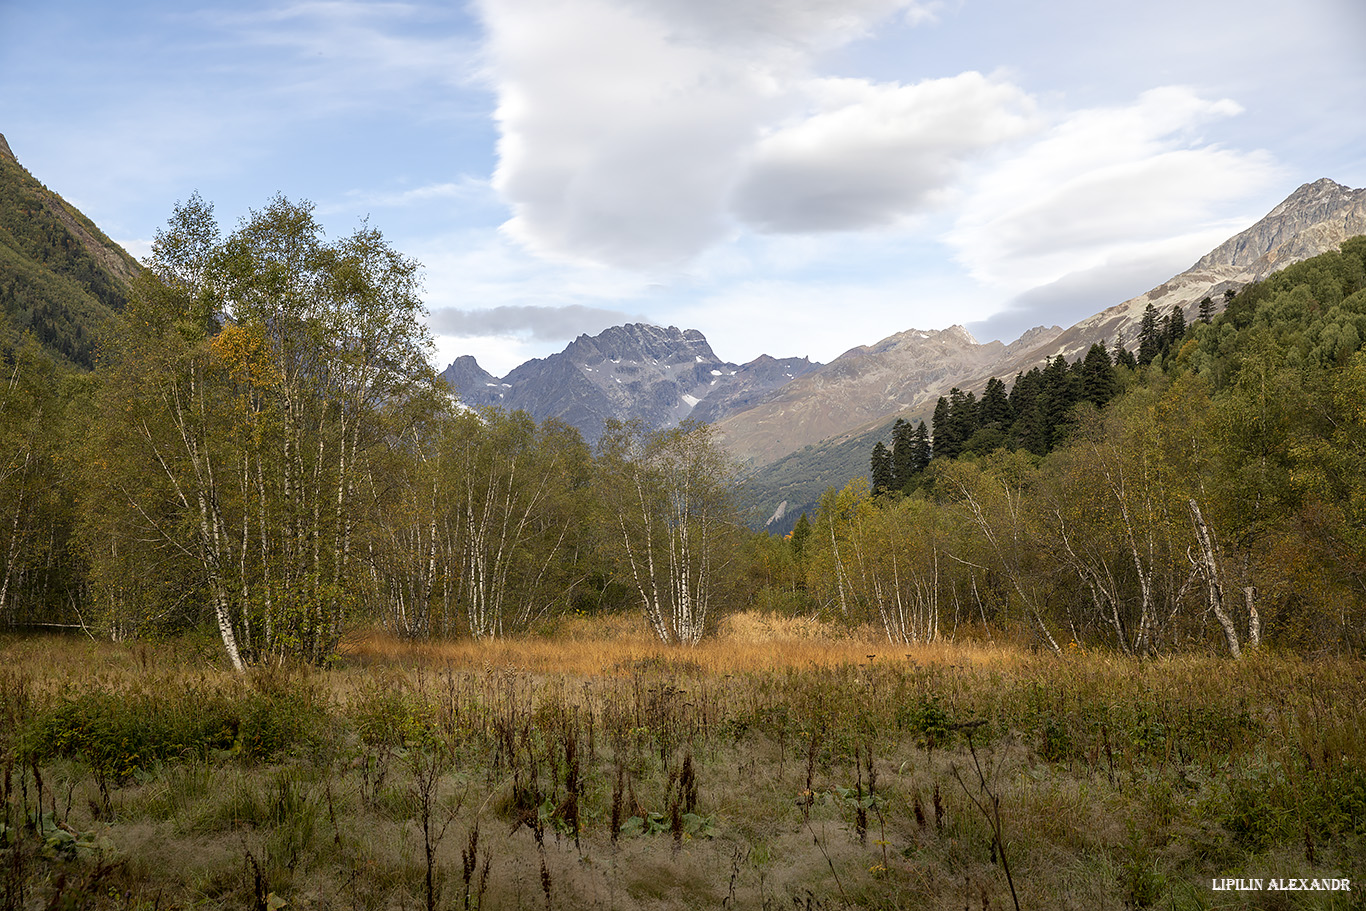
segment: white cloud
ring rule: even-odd
[[[596,0],[569,5],[539,0],[491,0],[483,5],[499,98],[497,117],[502,133],[494,185],[512,205],[515,213],[506,230],[536,252],[628,266],[645,266],[684,260],[729,231],[723,205],[734,173],[753,134],[755,120],[776,90],[762,72],[752,69],[744,58],[676,41],[665,24],[626,7]]]
[[[1242,108],[1230,100],[1208,101],[1184,87],[1165,87],[1144,92],[1132,105],[1079,111],[1066,116],[1042,138],[1012,156],[997,162],[973,184],[949,239],[975,278],[1015,292],[1055,281],[1068,273],[1098,268],[1109,262],[1148,259],[1175,249],[1191,251],[1192,260],[1204,251],[1210,237],[1247,224],[1249,214],[1227,210],[1270,185],[1280,174],[1269,153],[1230,150],[1208,140],[1198,131],[1209,123],[1239,114]]]
[[[754,148],[753,161],[736,193],[735,210],[746,222],[764,231],[795,232],[860,229],[891,224],[927,205],[959,176],[963,163],[975,154],[1034,129],[1033,102],[1023,91],[1004,81],[969,72],[953,77],[906,85],[876,84],[856,79],[827,79],[811,82],[808,90],[817,108],[816,112],[764,136]]]
[[[514,209],[505,231],[536,253],[636,268],[682,263],[740,229],[736,216],[771,230],[845,228],[884,224],[922,205],[955,170],[956,158],[991,142],[984,134],[1013,135],[1026,102],[1019,91],[973,74],[909,87],[813,78],[810,71],[818,53],[868,33],[874,25],[901,10],[909,21],[925,20],[929,6],[901,0],[589,0],[568,4],[552,0],[482,0],[479,8],[488,33],[488,74],[498,93],[499,161],[493,184]],[[816,174],[829,190],[824,202],[810,191],[795,202],[782,198],[788,187]],[[913,153],[911,178],[895,170],[898,153]],[[968,130],[966,138],[954,139],[947,132],[954,123]],[[969,111],[956,119],[948,108],[964,102]],[[863,198],[850,204],[851,189]],[[965,124],[975,113],[983,123]]]

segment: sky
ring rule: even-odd
[[[633,321],[701,329],[720,358],[741,364],[762,354],[824,361],[900,331],[966,325],[978,339],[1010,341],[1033,325],[1068,325],[1159,284],[1265,214],[1300,185],[1326,176],[1353,188],[1366,186],[1366,11],[1360,0],[1149,0],[1139,5],[1070,0],[508,0],[385,2],[0,0],[0,128],[21,163],[140,259],[179,203],[198,192],[228,229],[279,194],[312,202],[329,237],[346,236],[367,220],[398,250],[422,263],[435,366],[470,353],[495,376],[561,349],[576,336]]]

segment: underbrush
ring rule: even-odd
[[[54,640],[4,640],[0,676],[0,907],[259,908],[1099,908],[1360,907],[1366,872],[1366,739],[1359,722],[1366,695],[1361,663],[1253,656],[1241,662],[1202,657],[1140,662],[1083,653],[1057,659],[990,643],[901,647],[744,616],[698,650],[663,649],[629,626],[595,638],[587,627],[567,631],[559,665],[551,638],[412,648],[378,638],[353,641],[350,655],[330,671],[268,667],[239,678],[168,647],[96,645]],[[1215,892],[1215,878],[1352,878],[1355,892]]]

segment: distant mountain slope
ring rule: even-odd
[[[874,442],[888,439],[895,418],[928,419],[938,395],[952,385],[979,393],[991,375],[1009,380],[1060,353],[1074,361],[1096,342],[1111,343],[1121,336],[1128,348],[1136,347],[1139,323],[1149,302],[1163,315],[1179,305],[1189,321],[1196,316],[1201,299],[1209,295],[1221,308],[1224,292],[1256,282],[1293,263],[1333,250],[1350,237],[1366,234],[1366,189],[1348,189],[1326,178],[1300,187],[1256,224],[1225,241],[1184,272],[1147,292],[1085,319],[1065,330],[1033,330],[996,360],[937,380],[937,388],[916,397],[914,404],[838,430],[821,439],[804,443],[765,463],[757,458],[747,497],[760,522],[774,513],[780,503],[787,501],[784,520],[773,525],[770,530],[785,531],[802,511],[811,509],[827,486],[839,487],[868,471],[868,455]],[[757,424],[757,429],[735,432],[762,438],[764,411],[734,413],[723,425],[727,429]],[[820,402],[813,410],[830,409],[830,402]],[[800,413],[800,407],[792,406],[789,413]],[[836,368],[839,358],[824,369]],[[864,368],[872,375],[880,368]],[[782,393],[796,393],[795,385]]]
[[[58,359],[87,369],[94,366],[96,340],[101,324],[126,303],[131,281],[140,267],[131,256],[107,238],[91,221],[34,178],[18,162],[5,139],[0,134],[0,304],[13,335],[29,332]]]
[[[1195,317],[1201,299],[1210,295],[1221,306],[1224,292],[1261,279],[1283,267],[1337,247],[1344,239],[1366,232],[1366,190],[1352,190],[1326,179],[1303,185],[1256,224],[1220,245],[1184,272],[1144,294],[1107,309],[1066,329],[1033,329],[1008,347],[996,342],[979,345],[960,326],[940,331],[906,331],[871,346],[853,349],[802,380],[785,387],[750,409],[733,413],[718,424],[735,453],[762,466],[819,442],[859,436],[898,417],[926,417],[935,400],[954,386],[979,392],[991,375],[1008,379],[1061,353],[1073,361],[1098,341],[1110,344],[1122,336],[1127,347],[1135,347],[1140,321],[1149,302],[1163,315],[1180,305],[1189,320]]]
[[[1163,316],[1179,305],[1189,322],[1197,313],[1200,301],[1208,295],[1221,310],[1224,293],[1260,280],[1289,265],[1337,248],[1345,239],[1366,233],[1366,189],[1350,189],[1326,178],[1301,186],[1257,223],[1222,243],[1187,270],[1151,290],[1078,322],[1029,359],[1022,360],[1016,369],[1026,369],[1046,356],[1064,354],[1070,360],[1083,353],[1096,341],[1112,342],[1122,336],[1126,347],[1134,349],[1144,310],[1150,302]]]
[[[596,336],[581,335],[560,353],[521,364],[501,380],[484,371],[471,356],[460,357],[441,374],[466,404],[527,411],[537,422],[553,417],[577,427],[589,443],[598,440],[607,419],[638,419],[655,429],[673,426],[690,417],[708,421],[762,397],[773,388],[819,366],[804,358],[780,359],[763,356],[744,366],[723,362],[715,355],[701,331],[637,324],[612,327]]]
[[[875,344],[852,349],[826,365],[778,389],[752,407],[719,420],[718,426],[729,447],[740,457],[759,465],[769,463],[805,447],[895,414],[925,406],[957,384],[961,377],[975,375],[1046,343],[1062,331],[1059,327],[1032,329],[1008,347],[997,340],[980,345],[962,325],[942,330],[910,330],[893,335]]]

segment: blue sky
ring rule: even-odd
[[[899,331],[965,324],[980,338],[1010,340],[1034,324],[1068,324],[1156,285],[1264,214],[1302,183],[1323,177],[1366,187],[1366,5],[1354,0],[1160,0],[1122,5],[1070,0],[476,0],[470,3],[254,2],[0,2],[0,128],[23,165],[140,257],[177,202],[199,191],[227,227],[277,193],[312,201],[331,235],[349,234],[366,216],[401,251],[422,261],[438,366],[470,353],[495,375],[615,323],[638,320],[703,330],[721,358],[743,362],[764,353],[826,360]]]

